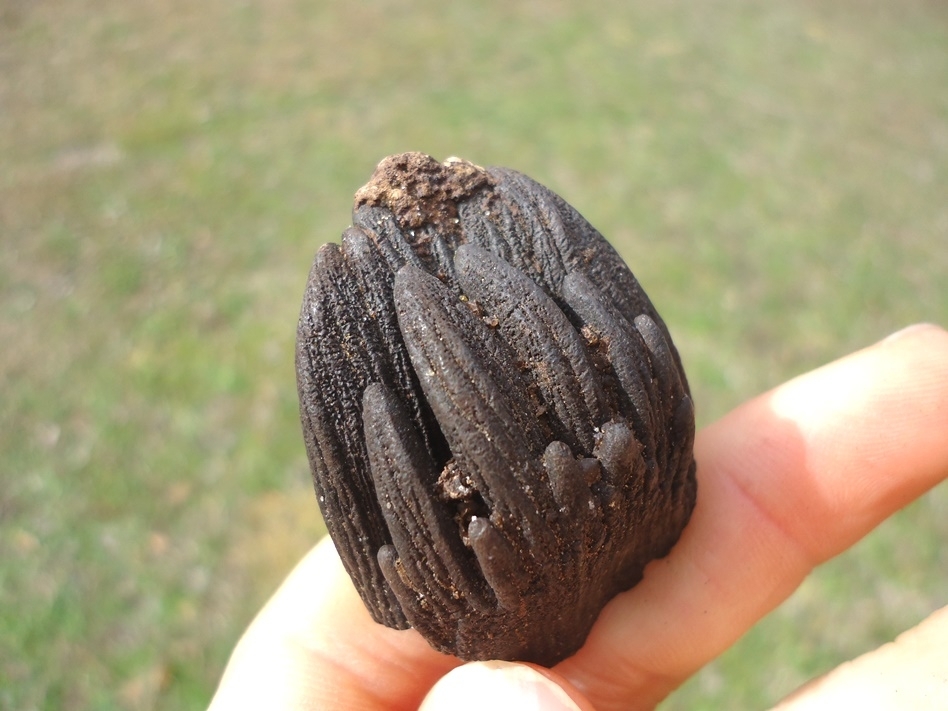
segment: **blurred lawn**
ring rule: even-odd
[[[202,709],[243,626],[291,565],[321,534],[296,416],[292,337],[311,255],[348,225],[351,195],[387,153],[411,149],[519,168],[566,196],[619,247],[669,323],[693,383],[701,422],[708,422],[752,394],[918,320],[948,321],[948,8],[937,2],[634,2],[414,3],[324,3],[287,0],[136,3],[5,0],[0,12],[0,709]],[[805,679],[896,634],[948,601],[948,491],[942,486],[807,581],[792,599],[670,699],[665,709],[759,708],[782,697]]]

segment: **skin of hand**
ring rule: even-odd
[[[462,663],[435,651],[413,630],[397,631],[372,623],[327,538],[305,557],[255,619],[234,650],[210,710],[233,711],[245,709],[383,711],[504,708],[597,711],[651,709],[698,669],[728,648],[757,621],[788,597],[814,567],[847,549],[886,518],[948,477],[948,333],[937,326],[917,325],[756,397],[699,432],[696,442],[699,491],[696,509],[678,544],[666,558],[649,564],[643,581],[607,604],[581,651],[552,669],[502,662]],[[908,669],[921,659],[941,664],[938,708],[948,708],[948,662],[929,660],[924,643],[881,648]],[[820,708],[820,682],[792,698],[792,709]],[[934,615],[924,637],[948,648],[946,615]],[[860,686],[859,659],[841,688]]]

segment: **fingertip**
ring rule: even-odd
[[[928,322],[920,322],[908,326],[897,331],[882,339],[879,344],[891,344],[902,341],[919,338],[924,339],[933,338],[938,339],[943,338],[948,340],[948,332],[940,325]]]
[[[809,683],[778,704],[772,711],[824,711],[842,708],[878,708],[944,709],[948,703],[948,669],[943,652],[948,636],[948,606],[937,611],[914,628],[900,635],[895,640],[838,667],[827,674]]]
[[[449,672],[433,687],[418,711],[480,711],[493,708],[515,708],[524,711],[594,711],[590,703],[565,681],[549,670],[520,663],[496,661],[485,661],[468,663]]]

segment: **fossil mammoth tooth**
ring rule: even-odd
[[[436,648],[464,659],[512,659],[552,665],[577,651],[600,611],[611,598],[640,581],[646,563],[669,553],[695,505],[694,410],[682,365],[665,325],[630,271],[605,239],[560,197],[520,173],[451,159],[442,163],[416,152],[383,159],[369,183],[356,193],[353,223],[338,244],[319,249],[307,283],[298,328],[296,357],[301,423],[319,505],[340,556],[373,619],[394,628],[414,627]]]

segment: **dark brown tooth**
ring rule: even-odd
[[[618,496],[622,496],[628,503],[642,499],[645,482],[646,467],[642,455],[642,445],[637,441],[628,426],[624,422],[611,421],[603,426],[602,435],[594,454],[601,464],[603,474],[602,481]]]
[[[475,517],[470,521],[468,534],[470,539],[470,544],[477,557],[482,573],[495,595],[500,608],[514,612],[519,612],[531,582],[531,576],[525,574],[523,551],[513,547],[506,536],[497,529],[488,517]]]
[[[544,452],[543,463],[548,473],[552,490],[562,516],[579,521],[592,515],[595,505],[579,462],[564,442],[552,441]]]
[[[512,424],[518,420],[528,422],[531,404],[518,392],[506,391],[500,387],[491,367],[472,346],[480,340],[471,332],[488,328],[468,313],[466,307],[445,304],[447,292],[436,278],[407,265],[396,275],[394,297],[403,336],[424,393],[460,468],[468,473],[480,498],[485,502],[494,522],[503,522],[505,530],[519,530],[530,546],[545,546],[549,533],[543,524],[542,513],[553,501],[548,488],[536,482],[534,456]]]
[[[471,245],[458,247],[455,258],[459,284],[467,296],[476,300],[499,325],[500,334],[530,371],[544,405],[556,422],[553,431],[554,437],[562,439],[574,449],[592,452],[594,428],[606,419],[605,398],[580,337],[567,318],[553,300],[521,272],[482,249]]]
[[[670,444],[665,470],[676,473],[675,477],[666,477],[670,487],[674,489],[686,489],[694,485],[694,464],[693,459],[687,457],[687,452],[692,452],[696,433],[694,405],[690,395],[685,395],[679,402],[676,408],[670,430],[673,434],[673,439]],[[691,466],[683,466],[683,462],[691,462]],[[681,495],[676,493],[676,498]]]
[[[472,565],[471,553],[463,547],[450,505],[432,496],[439,474],[438,467],[425,450],[421,437],[400,400],[381,384],[373,383],[365,390],[363,414],[368,453],[377,495],[407,585],[418,595],[427,596],[431,604],[437,606],[436,614],[455,618],[464,614],[465,607],[472,604],[485,607],[483,584]],[[405,610],[407,601],[400,600]],[[420,605],[416,597],[413,607]]]
[[[451,628],[444,625],[444,615],[440,615],[428,604],[423,593],[411,586],[393,544],[385,544],[377,551],[377,562],[395,597],[402,606],[409,626],[413,627],[433,645],[439,648],[452,644],[450,634]]]
[[[408,626],[404,614],[385,582],[375,560],[375,552],[390,539],[377,499],[369,470],[362,426],[362,393],[367,384],[381,376],[373,366],[385,348],[383,342],[358,329],[364,314],[364,304],[356,286],[354,274],[337,245],[329,244],[319,250],[311,273],[300,321],[297,349],[297,370],[304,438],[313,468],[313,481],[327,527],[351,576],[374,617],[385,624],[400,628]]]
[[[663,404],[667,407],[669,412],[673,411],[674,405],[686,394],[680,375],[675,367],[670,347],[662,331],[648,315],[640,314],[634,321],[635,328],[642,337],[648,350],[650,364],[652,369],[653,381],[659,385]]]
[[[467,659],[517,659],[551,666],[578,650],[605,603],[640,580],[647,562],[667,554],[687,522],[695,503],[694,412],[681,362],[663,322],[618,254],[581,215],[551,191],[515,171],[410,153],[383,159],[371,181],[357,193],[352,223],[341,243],[319,249],[306,287],[297,335],[297,374],[303,432],[320,507],[343,563],[375,620],[395,628],[414,627],[437,649]]]
[[[624,396],[628,400],[629,406],[622,408],[622,413],[632,424],[637,439],[644,445],[646,458],[654,457],[656,449],[655,436],[657,429],[656,420],[661,411],[657,409],[657,395],[647,359],[642,358],[643,343],[638,335],[632,331],[631,325],[605,301],[600,292],[583,273],[574,270],[564,279],[563,292],[564,301],[581,323],[597,336],[600,347],[614,371]]]

